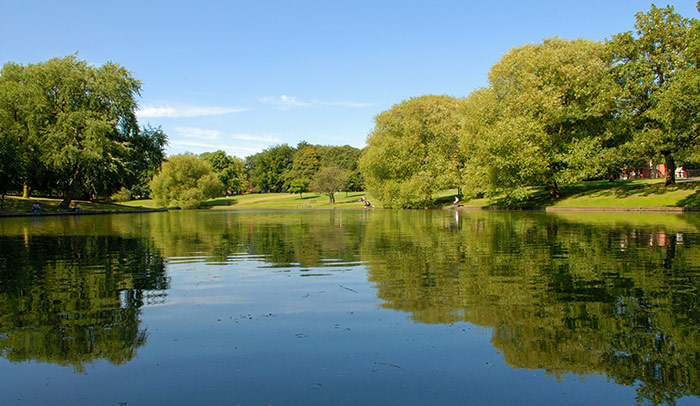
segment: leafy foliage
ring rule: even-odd
[[[670,98],[678,96],[678,91],[689,84],[687,74],[682,74],[688,67],[688,58],[689,42],[696,42],[690,34],[691,21],[674,12],[674,7],[659,8],[652,4],[650,12],[636,14],[635,33],[627,32],[614,35],[607,45],[612,58],[613,76],[623,91],[621,113],[628,119],[635,136],[634,142],[644,147],[644,152],[651,158],[660,155],[664,157],[667,170],[667,185],[675,182],[674,174],[675,168],[674,154],[683,149],[688,141],[687,137],[679,137],[678,121],[668,115],[674,111]],[[680,74],[682,84],[674,85],[676,78]],[[665,95],[672,87],[671,94]]]
[[[295,178],[291,183],[288,189],[288,193],[299,194],[303,198],[302,194],[310,191],[310,186],[311,180],[304,178]]]
[[[553,196],[558,196],[558,184],[601,175],[601,165],[595,165],[606,141],[609,123],[613,117],[614,105],[614,88],[608,72],[603,44],[585,40],[568,41],[560,38],[545,39],[542,44],[529,44],[512,50],[493,66],[489,76],[491,88],[480,92],[466,103],[469,108],[479,103],[487,103],[487,107],[480,107],[468,117],[463,143],[465,154],[472,158],[469,163],[470,182],[479,182],[492,195],[505,193],[515,199],[522,198],[529,184],[546,184]],[[482,122],[490,123],[483,127]]]
[[[227,191],[240,192],[247,190],[248,183],[246,177],[245,166],[244,161],[237,157],[228,155],[222,149],[212,153],[207,153],[201,154],[201,158],[208,162],[214,173],[216,173],[223,186]]]
[[[113,195],[112,195],[111,199],[117,202],[127,202],[131,200],[132,198],[132,194],[130,190],[129,190],[124,187],[122,187],[122,188]]]
[[[460,162],[458,158],[458,135],[460,124],[460,100],[447,96],[423,96],[405,101],[378,115],[375,119],[375,128],[369,136],[360,160],[360,166],[368,191],[385,206],[398,208],[405,207],[422,207],[432,205],[434,193],[458,183]]]
[[[130,142],[130,155],[127,163],[128,173],[126,184],[131,186],[131,191],[134,196],[145,198],[149,197],[150,193],[149,184],[152,178],[158,170],[165,158],[165,148],[168,142],[167,136],[163,131],[161,127],[153,127],[149,125],[144,127],[141,131],[133,136]]]
[[[0,72],[0,137],[2,141],[2,172],[2,190],[16,189],[21,181],[28,190],[40,190],[50,194],[57,190],[63,198],[62,207],[67,208],[74,196],[109,195],[123,187],[143,186],[163,159],[163,150],[168,138],[160,129],[146,128],[140,131],[135,114],[141,83],[125,68],[112,61],[96,68],[72,55],[25,66],[12,63],[5,64]]]
[[[340,167],[334,166],[329,167],[324,167],[319,170],[314,177],[311,187],[313,191],[327,195],[331,204],[335,202],[335,193],[342,191],[346,187],[347,181],[347,174]]]
[[[178,207],[184,209],[197,208],[203,201],[221,194],[223,186],[217,176],[212,173],[208,163],[193,155],[184,154],[172,156],[164,162],[159,173],[152,179],[150,186],[154,198],[161,207]]]
[[[291,168],[286,174],[288,187],[287,188],[290,193],[298,193],[307,192],[310,181],[315,175],[319,168],[319,161],[317,152],[315,147],[311,145],[304,145],[295,152]]]
[[[284,190],[287,174],[292,165],[293,153],[293,149],[286,144],[271,147],[260,153],[247,158],[246,165],[251,184],[259,191],[264,192],[279,192]]]

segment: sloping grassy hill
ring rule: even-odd
[[[529,198],[516,206],[522,208],[544,208],[548,207],[561,208],[606,208],[639,209],[666,208],[672,207],[683,208],[700,208],[700,181],[694,180],[682,180],[674,185],[665,187],[663,179],[639,179],[635,180],[621,180],[613,182],[603,181],[597,181],[581,182],[560,187],[561,197],[553,200],[549,197],[548,193],[541,188],[533,188],[532,193]],[[484,207],[507,207],[506,201],[497,199],[490,201],[486,199],[476,199],[464,203],[465,206]]]

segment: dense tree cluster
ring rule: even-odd
[[[361,150],[347,145],[343,146],[332,146],[312,145],[302,140],[295,149],[286,144],[271,147],[259,153],[246,158],[245,165],[251,188],[259,192],[276,192],[287,191],[300,194],[309,191],[312,185],[320,183],[316,181],[318,176],[325,177],[328,172],[327,168],[333,168],[342,184],[338,190],[357,190],[362,188],[363,182],[359,167],[359,161]]]
[[[92,66],[72,55],[61,58],[54,58],[42,63],[26,65],[6,63],[0,71],[0,195],[24,189],[25,196],[34,191],[50,195],[60,195],[63,199],[61,206],[67,208],[74,197],[108,196],[123,187],[136,187],[141,194],[147,194],[145,186],[162,161],[167,138],[160,128],[139,128],[135,114],[141,83],[125,68],[110,62],[98,67]]]
[[[544,186],[554,198],[559,196],[559,184],[589,179],[614,178],[624,169],[637,168],[652,161],[666,164],[667,185],[675,182],[674,174],[677,164],[692,164],[698,160],[700,96],[700,24],[675,13],[673,7],[659,8],[652,5],[650,12],[636,14],[635,31],[614,35],[605,42],[549,38],[538,44],[527,44],[510,50],[489,72],[489,87],[478,89],[462,100],[446,96],[425,96],[405,101],[378,115],[362,156],[361,167],[369,190],[383,205],[393,207],[422,207],[430,205],[436,191],[449,187],[463,187],[468,195],[504,196],[512,200],[523,199],[531,186]]]
[[[300,142],[296,148],[284,144],[271,147],[257,154],[248,157],[244,160],[230,156],[224,151],[208,152],[200,155],[184,154],[171,157],[166,161],[150,183],[153,196],[159,205],[166,207],[196,208],[205,200],[222,194],[237,193],[249,191],[262,192],[288,192],[302,195],[312,190],[329,196],[330,202],[334,202],[334,194],[342,190],[362,188],[362,178],[357,167],[361,150],[348,146],[323,146]]]

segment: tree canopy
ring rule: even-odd
[[[561,38],[550,38],[539,44],[529,44],[512,50],[493,66],[489,75],[490,87],[469,97],[465,105],[470,111],[466,116],[462,146],[471,166],[468,170],[471,183],[480,183],[492,194],[506,193],[517,198],[523,196],[528,185],[537,184],[546,185],[552,196],[558,196],[558,184],[600,175],[603,168],[597,164],[600,160],[598,155],[613,137],[608,134],[608,126],[613,117],[615,102],[614,87],[609,75],[602,43],[584,40],[569,41]]]
[[[150,184],[153,196],[157,203],[163,207],[178,207],[184,209],[196,208],[204,201],[220,194],[223,187],[218,177],[212,172],[208,163],[192,154],[183,154],[170,157],[164,162],[159,173],[154,176]]]
[[[444,96],[426,96],[409,99],[378,115],[362,156],[360,168],[369,192],[389,207],[422,207],[430,205],[436,190],[462,185],[469,196],[498,196],[515,202],[530,194],[533,187],[544,187],[552,198],[559,197],[559,184],[591,179],[616,179],[622,172],[638,171],[664,160],[667,185],[673,183],[677,161],[698,167],[700,134],[697,122],[700,109],[700,31],[698,20],[683,18],[670,7],[660,8],[652,5],[650,11],[637,13],[634,32],[619,33],[604,42],[579,39],[570,40],[555,37],[513,48],[490,69],[488,86],[474,91],[462,101]]]
[[[327,195],[331,204],[335,203],[335,193],[342,191],[347,186],[347,173],[337,166],[332,166],[328,167],[324,167],[319,170],[314,177],[311,187],[313,191]]]
[[[167,138],[162,131],[148,128],[141,132],[135,114],[141,83],[125,68],[111,61],[97,68],[72,55],[26,66],[12,63],[5,64],[0,72],[0,137],[3,141],[0,153],[6,158],[0,166],[0,191],[16,189],[21,181],[30,189],[36,189],[51,193],[57,190],[63,198],[61,206],[67,208],[74,196],[95,194],[106,196],[123,187],[139,183],[139,173],[157,168],[162,158]]]
[[[248,184],[246,176],[245,165],[243,160],[234,156],[230,156],[222,149],[212,153],[204,153],[199,156],[207,162],[208,162],[212,170],[219,178],[223,186],[227,191],[240,192],[247,190]]]
[[[360,168],[365,180],[367,190],[385,206],[398,208],[407,207],[421,207],[431,205],[436,192],[458,184],[460,163],[458,156],[458,133],[461,121],[460,112],[461,100],[448,96],[422,96],[405,101],[378,115],[375,119],[375,127],[368,137],[367,143],[360,160]]]
[[[666,168],[666,185],[676,182],[674,175],[676,167],[674,156],[688,145],[688,133],[680,128],[678,119],[687,120],[687,116],[671,116],[680,112],[678,104],[674,107],[672,97],[685,96],[678,93],[692,90],[692,72],[685,72],[690,67],[688,51],[697,46],[697,36],[691,35],[691,25],[697,23],[681,16],[675,12],[673,7],[659,8],[652,4],[650,12],[636,14],[635,32],[625,32],[613,36],[607,45],[612,61],[612,74],[624,93],[621,99],[621,114],[628,118],[635,137],[634,142],[643,146],[644,152],[652,158],[656,155],[663,155]],[[675,84],[677,77],[680,83]]]

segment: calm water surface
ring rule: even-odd
[[[132,215],[0,219],[0,405],[307,404],[472,404],[477,405],[534,404],[700,404],[700,217],[695,215],[506,213],[437,211],[376,211],[175,212]]]

